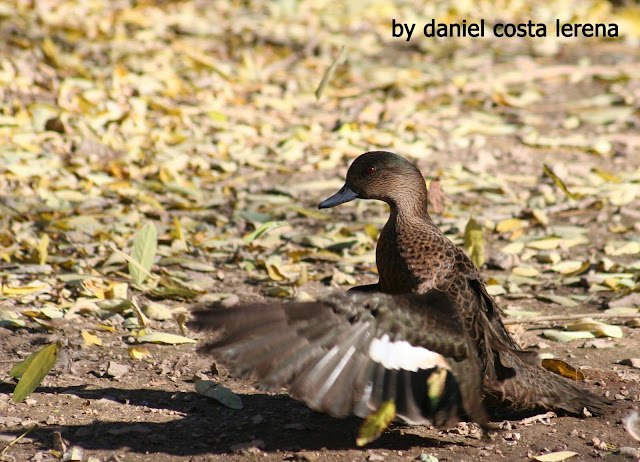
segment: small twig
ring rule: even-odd
[[[34,429],[38,426],[34,425],[25,432],[16,438],[3,448],[2,452],[0,452],[0,457],[4,457],[6,452],[9,448],[10,447],[19,441]]]
[[[520,317],[522,318],[508,317],[503,319],[503,324],[527,324],[542,323],[550,321],[558,321],[580,319],[584,318],[601,319],[610,319],[619,318],[623,319],[636,318],[640,318],[640,312],[634,313],[590,313],[576,314],[556,315],[552,315],[529,317]]]

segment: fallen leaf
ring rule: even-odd
[[[519,266],[512,268],[511,273],[517,276],[530,277],[535,277],[540,275],[540,271],[533,267],[529,266]]]
[[[84,330],[81,334],[83,338],[85,345],[89,346],[94,345],[98,346],[102,346],[102,340],[98,337],[95,335],[85,331]]]
[[[563,181],[552,171],[550,167],[543,163],[543,169],[545,174],[552,179],[555,183],[569,198],[578,200],[579,196],[570,192]]]
[[[568,297],[558,295],[550,294],[537,294],[536,297],[541,300],[548,301],[555,303],[562,306],[572,307],[579,306],[575,301]]]
[[[484,263],[484,236],[482,228],[478,222],[473,217],[469,219],[465,228],[464,241],[465,246],[469,252],[473,262],[477,268],[481,268]]]
[[[248,234],[243,238],[243,243],[248,244],[254,241],[268,231],[287,224],[286,222],[276,221],[269,221],[264,223],[252,232]]]
[[[556,452],[549,453],[542,455],[533,457],[536,461],[541,462],[558,462],[563,461],[572,457],[578,455],[578,453],[571,451],[560,451]]]
[[[566,330],[573,331],[589,331],[601,337],[623,338],[623,333],[620,327],[603,323],[589,318],[584,318],[575,323],[568,325]]]
[[[196,340],[191,339],[180,335],[167,333],[158,332],[154,332],[142,336],[137,339],[140,342],[145,343],[155,343],[173,345],[192,343],[196,343]]]
[[[157,231],[155,225],[151,223],[147,223],[135,237],[130,256],[133,261],[129,260],[129,272],[135,284],[139,286],[143,283],[150,273],[148,273],[153,263],[157,248]]]
[[[2,293],[6,295],[27,295],[42,291],[48,288],[50,286],[47,284],[41,284],[28,286],[18,287],[10,287],[4,284],[2,286]]]
[[[140,360],[147,356],[151,355],[151,352],[147,349],[143,347],[138,346],[134,346],[127,349],[129,356],[133,359]]]
[[[581,381],[585,379],[584,373],[578,369],[565,362],[561,360],[555,359],[550,359],[549,358],[541,360],[541,365],[546,369],[563,376],[572,380],[576,380]]]
[[[356,445],[360,447],[365,445],[377,439],[389,426],[395,417],[396,413],[396,407],[393,399],[382,403],[378,409],[367,416],[360,428],[356,440]]]
[[[562,342],[569,342],[578,339],[588,339],[595,338],[595,336],[592,332],[586,331],[578,331],[568,332],[555,329],[547,329],[542,332],[543,336],[551,340]]]
[[[196,380],[195,385],[196,391],[200,394],[216,400],[225,406],[229,408],[238,410],[243,409],[243,405],[241,397],[221,385],[209,380]]]
[[[20,378],[18,383],[13,392],[13,401],[17,403],[23,400],[37,388],[44,378],[54,366],[57,360],[60,345],[56,344],[46,346],[30,355],[11,369],[9,373],[11,377]]]
[[[512,232],[520,229],[525,226],[526,222],[520,219],[516,218],[510,218],[504,220],[500,222],[496,225],[496,231],[502,233]]]

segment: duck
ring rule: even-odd
[[[454,302],[445,292],[397,295],[353,291],[331,293],[311,302],[241,303],[228,307],[219,303],[203,306],[193,311],[189,328],[209,335],[199,352],[213,357],[236,377],[254,379],[261,390],[276,391],[284,387],[293,398],[304,402],[312,409],[339,418],[355,415],[363,418],[378,410],[386,401],[394,404],[396,418],[408,424],[451,427],[463,418],[468,418],[487,430],[488,419],[482,400],[481,365],[475,344],[462,328],[457,318],[448,315]]]
[[[539,409],[560,411],[582,416],[584,408],[593,414],[604,414],[611,404],[609,400],[583,388],[541,366],[541,360],[535,352],[522,349],[509,333],[502,322],[503,312],[488,292],[486,284],[479,271],[462,249],[449,240],[433,221],[428,211],[428,192],[423,175],[415,165],[398,154],[385,151],[371,151],[361,155],[354,160],[347,171],[345,184],[339,191],[318,205],[321,210],[359,199],[379,200],[388,204],[390,211],[388,220],[380,232],[376,247],[376,263],[379,279],[377,283],[350,289],[361,293],[410,294],[445,294],[452,302],[447,304],[447,315],[430,321],[431,325],[437,325],[448,317],[454,317],[474,344],[481,365],[482,385],[485,401],[520,411]],[[423,312],[424,317],[434,316],[432,309]],[[423,329],[419,322],[414,328]]]

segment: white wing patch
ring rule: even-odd
[[[421,369],[429,369],[435,367],[445,368],[450,370],[450,366],[442,355],[422,347],[416,347],[405,341],[390,341],[389,335],[385,334],[380,338],[374,338],[369,347],[369,357],[374,361],[383,365],[385,368],[395,370],[400,369],[415,372]]]

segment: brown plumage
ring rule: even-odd
[[[352,292],[332,294],[316,302],[294,303],[242,304],[227,308],[215,305],[196,311],[190,326],[198,330],[214,332],[215,338],[199,350],[213,356],[224,364],[237,376],[257,378],[261,388],[271,390],[286,386],[291,396],[308,404],[312,408],[339,418],[353,414],[364,417],[388,400],[394,400],[399,417],[411,424],[429,423],[438,426],[451,426],[464,414],[484,426],[487,419],[482,403],[480,362],[474,344],[456,319],[446,315],[451,309],[451,300],[443,293],[392,296],[380,293],[368,294]],[[433,399],[433,379],[438,382],[435,391],[443,387],[437,398]],[[402,354],[398,355],[394,347],[402,346]]]
[[[427,211],[427,190],[423,176],[415,166],[403,158],[390,152],[374,151],[359,156],[349,168],[344,186],[340,191],[320,204],[319,208],[331,207],[357,198],[382,200],[390,205],[390,217],[380,234],[376,250],[376,259],[380,282],[374,285],[358,287],[354,290],[379,291],[392,294],[411,293],[419,294],[444,293],[452,300],[450,316],[456,316],[477,347],[484,373],[484,393],[518,410],[538,408],[561,410],[579,415],[585,407],[591,412],[601,414],[607,410],[608,401],[539,366],[537,355],[521,349],[506,330],[501,320],[502,312],[490,295],[478,270],[464,252],[447,238],[433,222]]]

